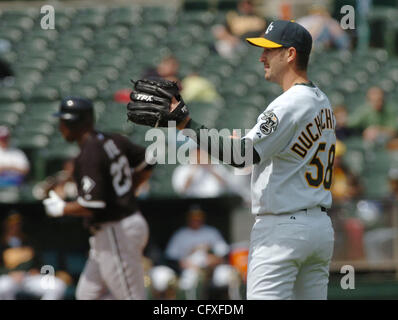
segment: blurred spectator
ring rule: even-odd
[[[363,191],[362,185],[356,175],[352,173],[350,169],[344,164],[343,157],[346,151],[346,146],[341,141],[337,140],[336,146],[336,150],[333,173],[332,185],[331,190],[333,199],[336,203],[349,201],[354,200],[360,197]]]
[[[205,78],[201,76],[198,73],[194,72],[186,76],[182,81],[182,89],[181,94],[185,102],[195,101],[202,102],[216,103],[218,99],[219,100],[223,98],[218,94],[214,84]]]
[[[242,187],[242,176],[236,176],[223,165],[221,164],[211,164],[211,159],[208,154],[208,153],[200,149],[191,150],[190,157],[190,163],[179,165],[174,171],[172,177],[172,184],[175,192],[182,196],[197,198],[211,198],[220,196],[224,194],[231,193],[238,194],[244,198],[248,195],[244,191],[248,189]]]
[[[239,38],[243,40],[247,37],[254,37],[258,36],[265,31],[266,27],[266,22],[264,18],[259,16],[255,11],[255,8],[252,0],[242,0],[238,2],[236,11],[231,11],[227,12],[226,17],[226,24],[227,30],[230,34]]]
[[[335,129],[336,133],[336,138],[341,141],[343,141],[348,138],[352,137],[355,133],[355,129],[348,127],[348,113],[346,107],[343,105],[339,105],[334,108],[334,113],[336,120],[336,125]]]
[[[211,226],[205,225],[205,214],[200,208],[191,208],[188,213],[187,218],[187,226],[181,228],[174,233],[166,247],[165,256],[170,261],[170,265],[181,273],[179,284],[181,289],[185,291],[188,295],[193,292],[201,280],[208,284],[215,268],[225,263],[225,259],[229,251],[229,247],[218,230]],[[194,298],[192,295],[188,298]]]
[[[226,27],[222,25],[217,25],[212,28],[213,34],[216,40],[211,48],[213,50],[222,57],[226,59],[233,59],[239,57],[242,52],[246,49],[241,39],[229,33]]]
[[[391,168],[388,173],[388,180],[390,192],[386,200],[390,200],[397,201],[398,199],[398,168]]]
[[[395,110],[395,106],[385,102],[385,95],[383,90],[378,87],[371,87],[367,92],[367,101],[366,105],[358,107],[357,112],[353,113],[348,123],[348,127],[359,130],[362,133],[364,141],[372,143],[384,144],[396,134],[397,124],[397,114]]]
[[[326,8],[321,5],[315,5],[311,7],[308,15],[297,20],[297,22],[306,28],[311,33],[313,40],[313,47],[315,50],[320,49],[331,49],[335,48],[348,50],[351,46],[350,39],[348,35],[341,27],[338,21],[332,18]]]
[[[29,161],[23,151],[19,149],[9,147],[10,137],[10,132],[8,128],[4,126],[0,126],[0,197],[1,201],[9,202],[16,200],[18,190],[16,188],[20,186],[23,182],[30,169]]]
[[[62,199],[67,200],[72,200],[77,198],[77,187],[75,182],[73,178],[74,164],[74,160],[70,159],[64,162],[62,170],[58,172],[53,175],[46,178],[45,180],[38,183],[34,186],[33,193],[38,200],[42,200],[47,198],[50,190],[54,190]]]
[[[169,55],[169,56],[164,57],[160,62],[155,68],[150,68],[145,71],[143,75],[143,78],[163,78],[168,80],[180,82],[178,73],[179,71],[179,63],[177,59],[173,55]]]
[[[242,0],[238,2],[236,10],[232,10],[227,12],[224,23],[213,26],[212,31],[215,41],[211,48],[213,50],[218,53],[222,57],[228,59],[235,59],[245,52],[247,48],[244,42],[245,38],[248,37],[257,36],[265,31],[266,27],[266,22],[264,18],[257,15],[254,8],[252,0]]]
[[[41,259],[23,232],[23,222],[22,217],[18,212],[13,212],[4,220],[0,248],[0,300],[12,300],[16,299],[18,295],[31,298],[38,298],[44,300],[57,300],[63,298],[69,281],[71,281],[70,276],[63,272],[59,278],[56,274],[48,283],[48,287],[43,286],[43,277],[40,272],[42,266]]]
[[[189,210],[187,217],[187,225],[181,228],[174,233],[169,242],[166,249],[166,257],[170,260],[178,261],[178,267],[182,269],[193,267],[198,267],[210,265],[215,265],[221,262],[223,257],[228,253],[229,248],[219,231],[215,228],[205,224],[205,212],[199,208],[194,207]],[[196,251],[201,253],[194,255]]]

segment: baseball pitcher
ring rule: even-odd
[[[262,37],[246,39],[252,45],[263,48],[260,60],[264,67],[265,79],[281,86],[284,92],[268,105],[248,134],[241,139],[240,144],[228,142],[213,131],[205,131],[206,127],[189,118],[189,113],[175,86],[169,83],[141,80],[135,83],[135,90],[131,96],[132,101],[127,106],[129,119],[136,123],[154,126],[166,126],[174,123],[202,147],[207,145],[207,152],[223,161],[224,149],[229,148],[232,155],[230,164],[236,167],[253,165],[251,186],[252,200],[252,213],[257,217],[251,233],[247,283],[247,299],[326,299],[330,263],[333,251],[334,233],[330,219],[326,211],[332,205],[331,188],[336,139],[335,134],[335,120],[329,100],[323,92],[308,79],[306,71],[312,46],[311,34],[303,27],[295,22],[278,20],[271,23]],[[234,159],[246,159],[242,163]]]

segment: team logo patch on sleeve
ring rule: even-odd
[[[261,119],[263,122],[260,126],[260,130],[262,134],[267,135],[269,135],[275,131],[278,125],[279,121],[275,114],[272,112],[265,112]]]

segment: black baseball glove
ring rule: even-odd
[[[176,82],[163,79],[156,79],[152,80],[146,79],[136,81],[132,81],[134,85],[134,90],[130,95],[131,101],[127,106],[127,114],[128,120],[138,124],[154,127],[168,127],[169,125],[168,121],[175,121],[177,125],[190,114],[183,100],[180,95],[178,86]],[[178,106],[171,112],[169,112],[173,96],[179,102]]]

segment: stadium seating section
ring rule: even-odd
[[[35,182],[59,169],[63,160],[74,156],[78,151],[76,146],[66,144],[58,132],[56,120],[52,116],[61,98],[67,95],[82,95],[95,100],[98,129],[116,131],[128,135],[134,142],[143,143],[147,128],[136,126],[126,121],[125,104],[113,101],[113,95],[117,90],[130,87],[130,79],[139,79],[144,69],[155,65],[166,53],[174,53],[181,63],[180,74],[181,79],[195,69],[212,81],[223,98],[223,102],[215,104],[191,103],[190,108],[194,117],[211,127],[245,129],[251,128],[259,114],[281,91],[278,86],[263,81],[263,69],[258,61],[261,50],[247,46],[246,51],[234,60],[223,59],[209,49],[214,40],[211,31],[211,26],[223,20],[225,12],[221,10],[213,12],[205,10],[207,2],[186,1],[186,7],[202,4],[203,8],[184,12],[168,7],[150,7],[133,5],[126,7],[64,8],[56,9],[56,30],[42,30],[40,26],[40,13],[37,9],[5,10],[0,14],[0,37],[11,41],[13,50],[5,55],[17,75],[14,86],[0,91],[0,123],[10,126],[14,144],[27,152],[33,166],[30,181]],[[311,58],[310,78],[328,94],[333,104],[345,103],[351,113],[363,102],[366,90],[371,85],[376,84],[382,86],[388,94],[388,98],[397,102],[398,60],[389,56],[384,49],[376,49],[365,52],[338,52],[314,53]],[[369,196],[376,197],[385,192],[385,170],[397,158],[378,151],[367,157],[368,150],[363,146],[361,139],[354,138],[348,141],[347,158],[350,166],[358,173],[366,172],[366,184],[371,186]],[[152,183],[151,196],[171,196],[170,176],[175,165],[162,165],[157,167]]]

